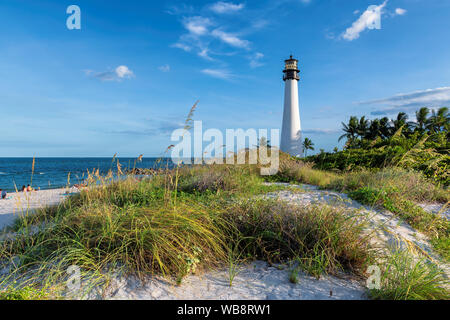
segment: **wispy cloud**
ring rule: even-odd
[[[188,30],[190,34],[198,36],[204,35],[208,33],[208,27],[212,25],[211,19],[200,16],[195,16],[193,17],[188,17],[183,19],[183,23],[184,27]]]
[[[163,65],[157,68],[159,69],[159,70],[163,72],[169,72],[171,68],[170,69],[170,65],[166,64],[167,65]]]
[[[230,49],[240,49],[249,50],[251,44],[249,40],[242,38],[242,34],[248,34],[258,29],[253,24],[257,24],[259,28],[263,27],[258,23],[262,23],[261,19],[253,19],[250,21],[245,20],[244,24],[250,24],[249,28],[241,28],[240,32],[233,32],[233,28],[235,24],[231,25],[227,19],[222,17],[222,13],[230,13],[242,10],[246,6],[242,3],[236,3],[220,1],[197,10],[197,15],[183,15],[180,19],[185,32],[181,34],[177,42],[170,46],[181,49],[187,52],[191,52],[206,60],[220,62],[220,57],[238,53],[238,51],[230,52]],[[215,15],[211,13],[221,13]]]
[[[92,70],[85,70],[85,74],[94,78],[98,79],[102,81],[120,81],[124,79],[129,79],[133,77],[134,77],[134,73],[127,66],[123,65],[116,67],[114,70],[101,72],[96,72]]]
[[[178,48],[183,50],[187,52],[190,52],[192,50],[191,46],[181,43],[174,43],[176,44],[172,44],[171,47]]]
[[[107,133],[123,135],[142,136],[153,136],[170,135],[175,129],[183,128],[184,124],[180,122],[174,121],[160,120],[156,126],[150,127],[144,127],[137,129],[133,128],[133,129],[118,130],[108,131]],[[152,123],[156,123],[153,120]]]
[[[313,129],[306,129],[302,131],[302,133],[311,134],[335,134],[339,132],[341,130],[337,129],[321,128],[317,128]]]
[[[261,52],[256,52],[254,55],[250,56],[250,66],[251,68],[255,68],[265,65],[260,61],[264,58],[264,54],[260,53]]]
[[[398,15],[404,15],[407,11],[407,10],[400,8],[396,8],[395,10],[395,14]]]
[[[222,14],[233,13],[239,11],[243,9],[245,5],[243,3],[239,4],[235,4],[230,2],[226,2],[220,1],[211,5],[210,8],[212,11],[218,14]]]
[[[237,36],[233,34],[225,32],[221,30],[217,29],[216,29],[212,31],[211,35],[230,45],[231,46],[241,48],[248,48],[250,43],[246,40],[241,39]]]
[[[190,14],[194,12],[194,10],[193,6],[184,4],[180,4],[182,5],[174,5],[169,7],[165,12],[171,15]]]
[[[393,114],[401,111],[404,112],[410,113],[421,107],[425,107],[436,108],[450,105],[450,87],[440,87],[440,88],[421,90],[408,93],[403,93],[395,95],[391,97],[369,101],[359,102],[360,105],[371,105],[376,104],[383,105],[386,107],[384,108],[372,111],[371,115]]]
[[[367,29],[381,29],[381,17],[383,10],[387,3],[387,0],[385,0],[382,4],[378,5],[372,5],[368,7],[366,11],[364,11],[360,17],[353,23],[351,27],[347,28],[345,32],[340,36],[344,39],[350,41],[360,38],[360,33]]]
[[[225,69],[203,69],[201,72],[212,77],[222,79],[230,79],[233,75],[231,72]]]

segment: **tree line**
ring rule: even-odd
[[[442,107],[436,110],[431,110],[426,107],[424,107],[415,112],[416,121],[408,121],[408,115],[404,112],[399,112],[395,119],[390,119],[386,117],[370,120],[363,116],[359,119],[355,116],[350,117],[348,123],[342,123],[342,129],[345,133],[339,137],[339,142],[343,139],[347,139],[346,148],[356,148],[361,147],[362,140],[373,141],[378,139],[385,140],[389,139],[400,132],[407,138],[413,135],[423,136],[425,134],[432,135],[444,132],[447,132],[447,140],[450,124],[450,116],[448,107]]]

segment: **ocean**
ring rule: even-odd
[[[58,188],[66,186],[68,181],[68,175],[70,172],[70,185],[80,183],[87,175],[87,170],[99,169],[101,174],[106,174],[111,168],[115,174],[117,172],[116,159],[113,164],[111,156],[110,158],[36,158],[34,173],[32,177],[32,168],[33,158],[0,158],[0,188],[9,192],[15,191],[15,186],[19,189],[24,185],[32,184],[33,188],[47,189]],[[166,166],[167,158],[158,163],[156,158],[143,158],[141,162],[136,163],[136,168],[155,168],[158,166]],[[120,163],[123,171],[128,168],[133,168],[136,158],[117,158]],[[169,166],[173,165],[169,159]]]

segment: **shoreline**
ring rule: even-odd
[[[33,211],[42,207],[47,206],[56,205],[62,202],[67,197],[66,192],[70,194],[80,192],[74,186],[69,188],[58,188],[27,192],[16,192],[8,193],[6,199],[0,199],[0,231],[14,223],[15,219],[26,212]]]

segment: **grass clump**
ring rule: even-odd
[[[96,191],[90,190],[52,210],[43,211],[29,219],[49,222],[51,226],[33,234],[2,242],[0,246],[0,254],[5,257],[21,256],[23,267],[30,268],[42,265],[77,265],[85,269],[96,271],[108,269],[111,265],[122,266],[124,270],[142,276],[155,273],[175,277],[178,282],[187,274],[200,266],[211,267],[223,260],[225,255],[224,244],[223,222],[213,208],[204,207],[201,203],[185,200],[178,202],[176,206],[170,203],[165,203],[160,197],[160,190],[149,182],[134,183],[134,191],[124,187],[130,185],[131,181],[124,181]],[[154,201],[148,204],[149,199],[143,200],[138,193],[153,194]],[[123,192],[134,193],[125,203]]]
[[[274,187],[263,186],[264,179],[256,173],[256,166],[244,165],[197,165],[190,167],[181,167],[178,173],[179,179],[178,190],[189,193],[202,193],[206,192],[219,193],[225,193],[233,195],[256,194],[274,189]]]
[[[324,171],[313,168],[313,164],[304,162],[301,161],[284,153],[280,153],[280,161],[279,170],[277,174],[273,176],[267,177],[271,180],[279,181],[284,182],[298,182],[315,185],[325,188],[329,186],[334,180],[338,178],[338,175],[331,172]]]
[[[380,289],[373,289],[369,290],[369,296],[373,299],[396,300],[446,300],[450,299],[450,293],[448,289],[449,282],[444,276],[442,272],[434,265],[427,262],[423,259],[418,259],[405,252],[396,252],[389,257],[382,266],[381,270],[380,285]]]
[[[230,208],[225,215],[225,219],[231,224],[235,226],[243,240],[240,242],[241,248],[247,255],[274,263],[294,259],[298,261],[304,270],[313,275],[318,276],[325,273],[333,274],[344,270],[358,273],[370,258],[367,242],[362,236],[364,224],[356,217],[349,217],[337,209],[328,206],[312,207],[304,207],[292,205],[286,203],[268,200],[254,200],[250,201],[242,201]]]

